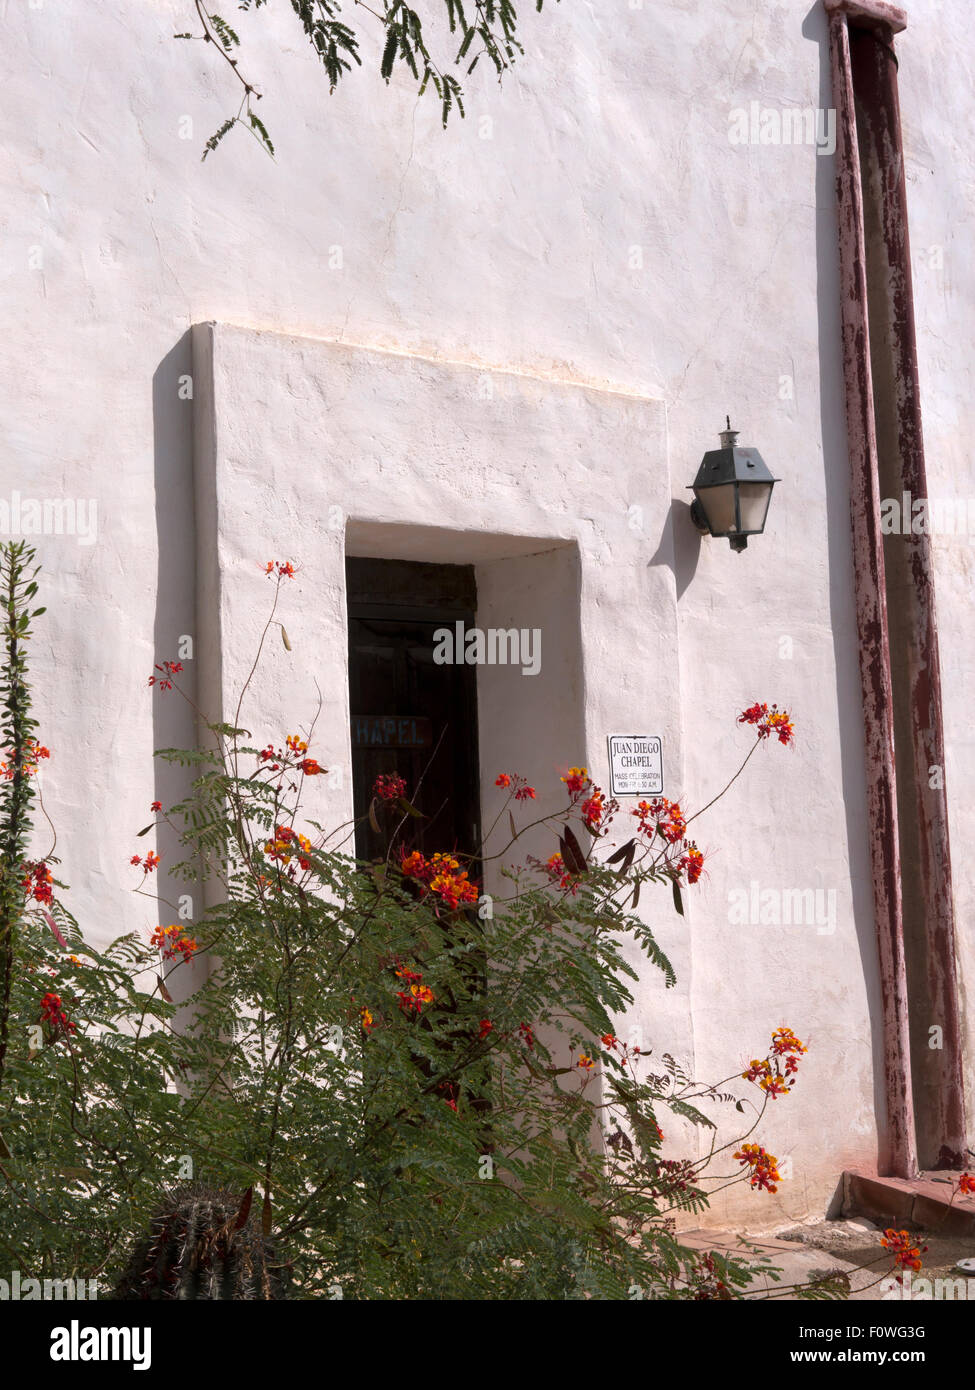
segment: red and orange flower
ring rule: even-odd
[[[782,1179],[777,1167],[778,1161],[776,1157],[757,1144],[743,1144],[741,1149],[734,1154],[735,1159],[739,1160],[742,1166],[749,1170],[749,1184],[754,1188],[772,1193],[777,1192],[777,1183]]]
[[[161,676],[150,676],[148,682],[149,686],[159,685],[160,690],[173,690],[172,676],[181,673],[183,669],[182,663],[165,661],[161,664],[155,663],[155,670],[162,672]]]
[[[741,1074],[743,1078],[759,1085],[770,1100],[789,1093],[796,1082],[787,1080],[798,1072],[798,1057],[809,1050],[796,1036],[791,1028],[784,1026],[773,1032],[769,1055],[763,1059],[752,1059],[747,1070]],[[781,1058],[785,1058],[784,1067]]]
[[[21,885],[24,889],[26,898],[34,900],[43,904],[50,903],[53,899],[53,877],[45,862],[24,862],[21,866],[24,876],[21,880]]]
[[[530,799],[535,799],[536,795],[535,789],[528,784],[526,778],[518,774],[501,773],[496,779],[495,785],[504,789],[509,789],[514,798],[519,801]]]
[[[765,739],[775,735],[781,744],[788,745],[794,742],[795,735],[794,725],[787,711],[779,711],[778,706],[774,704],[770,706],[766,703],[755,703],[739,715],[737,722],[755,726],[758,739]]]
[[[570,794],[577,794],[586,789],[589,784],[588,771],[586,767],[570,767],[567,774],[561,778]]]
[[[475,903],[478,899],[478,888],[469,880],[467,870],[462,868],[457,858],[437,852],[428,860],[420,851],[413,851],[401,859],[400,869],[404,877],[414,880],[421,887],[421,892],[434,894],[450,909],[455,909],[464,903]]]
[[[605,796],[599,787],[593,786],[591,795],[581,803],[580,811],[583,819],[588,829],[595,832],[601,826],[606,810]]]
[[[407,1013],[421,1014],[423,1005],[435,1002],[434,992],[427,986],[422,983],[423,977],[422,973],[402,966],[395,970],[396,977],[404,981],[408,988],[402,991],[396,991],[400,1009]]]
[[[160,857],[153,852],[150,852],[142,859],[138,853],[134,854],[130,859],[130,863],[135,866],[141,866],[145,873],[152,873],[160,861]]]
[[[921,1255],[927,1247],[922,1248],[914,1244],[914,1239],[906,1229],[898,1231],[893,1228],[887,1228],[881,1240],[881,1244],[893,1258],[896,1268],[919,1272],[922,1267]]]
[[[151,944],[159,948],[164,959],[173,960],[181,957],[184,962],[188,962],[198,949],[197,942],[184,934],[184,928],[177,924],[156,928],[151,938]]]
[[[55,1035],[72,1033],[76,1031],[76,1024],[69,1019],[63,1007],[61,997],[49,991],[42,999],[40,1009],[42,1021],[48,1024]]]
[[[297,857],[298,866],[305,872],[311,867],[310,855],[312,848],[310,840],[305,836],[294,831],[291,827],[284,825],[276,825],[274,834],[274,838],[265,844],[265,852],[269,858],[286,866],[290,865],[293,856]]]
[[[678,869],[685,870],[687,874],[687,880],[690,885],[696,884],[699,880],[703,871],[704,863],[704,856],[697,846],[695,842],[685,842],[686,851],[678,862]]]
[[[396,800],[406,795],[407,786],[404,778],[397,773],[381,774],[375,779],[372,791],[373,797],[381,801],[387,802]]]
[[[22,776],[29,777],[37,772],[39,762],[50,758],[50,752],[48,748],[39,744],[36,740],[28,739],[24,745],[20,769]],[[7,749],[0,764],[0,776],[5,780],[12,780],[17,774],[17,769],[14,749]]]
[[[682,840],[685,834],[687,823],[680,806],[679,802],[672,802],[662,796],[649,801],[641,801],[631,814],[639,819],[639,831],[651,839],[658,835],[671,844],[677,844]]]

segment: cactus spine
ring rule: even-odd
[[[112,1296],[121,1300],[273,1300],[282,1298],[282,1272],[261,1232],[250,1223],[251,1188],[240,1197],[226,1190],[195,1184],[179,1187],[165,1197],[151,1222],[149,1235],[138,1244]]]

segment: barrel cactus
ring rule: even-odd
[[[183,1185],[165,1196],[151,1222],[149,1235],[137,1245],[112,1297],[123,1300],[273,1300],[283,1297],[282,1271],[261,1232],[250,1222],[251,1189],[241,1195],[199,1184]]]

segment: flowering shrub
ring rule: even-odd
[[[220,884],[215,905],[193,932],[221,962],[198,992],[197,1039],[207,1060],[184,1084],[189,1107],[199,1103],[218,1142],[201,1151],[207,1180],[231,1189],[259,1182],[276,1249],[286,1252],[293,1289],[306,1296],[340,1285],[345,1296],[397,1298],[623,1297],[634,1283],[662,1298],[738,1297],[750,1274],[744,1262],[682,1250],[672,1228],[677,1210],[700,1211],[714,1189],[739,1180],[771,1193],[778,1177],[775,1160],[756,1144],[738,1148],[739,1173],[721,1171],[721,1155],[736,1145],[714,1141],[702,1159],[664,1158],[658,1110],[715,1131],[703,1108],[735,1097],[690,1080],[674,1061],[618,1036],[634,973],[623,952],[634,942],[670,986],[674,971],[635,909],[644,885],[669,884],[677,911],[702,874],[705,856],[688,833],[691,816],[662,797],[636,808],[634,832],[618,835],[620,808],[579,765],[564,773],[565,804],[520,830],[481,855],[501,862],[510,890],[481,913],[483,863],[443,849],[429,854],[411,843],[410,828],[419,813],[399,772],[381,773],[370,790],[369,821],[386,850],[370,865],[355,864],[340,848],[348,832],[301,824],[301,774],[317,767],[311,736],[275,735],[253,746],[239,724],[211,726],[213,747],[165,756],[194,770],[193,794],[166,816],[181,831],[188,858],[171,873],[200,872]],[[787,1094],[803,1044],[781,1027],[763,1062],[749,1138],[769,1102]],[[497,772],[498,814],[539,801],[536,786],[519,770]],[[552,836],[549,857],[511,863],[522,834],[543,828]],[[293,575],[272,561],[267,571],[279,586]],[[593,1142],[593,1116],[598,1113],[602,1140]],[[159,929],[164,950],[180,945]]]
[[[124,936],[102,953],[91,948],[62,903],[53,853],[29,859],[30,801],[37,789],[35,734],[24,704],[22,625],[4,668],[18,695],[0,737],[12,775],[0,780],[0,826],[7,826],[0,877],[0,949],[9,965],[0,1034],[0,1131],[8,1197],[2,1237],[16,1265],[114,1274],[157,1205],[159,1187],[186,1176],[254,1197],[295,1296],[418,1299],[626,1298],[634,1285],[656,1299],[740,1298],[752,1274],[745,1260],[685,1250],[674,1231],[674,1215],[704,1209],[711,1193],[736,1181],[770,1194],[780,1181],[776,1158],[753,1139],[769,1104],[787,1097],[806,1047],[785,1025],[774,1031],[767,1055],[719,1085],[696,1083],[672,1059],[619,1036],[632,996],[634,946],[669,987],[675,972],[635,907],[647,885],[669,885],[676,911],[700,877],[705,857],[687,834],[693,816],[663,797],[639,805],[633,834],[617,835],[620,808],[576,765],[563,775],[564,803],[499,845],[482,847],[482,860],[418,850],[408,837],[418,812],[399,773],[385,774],[374,787],[368,815],[388,806],[385,855],[363,865],[344,852],[349,829],[300,824],[303,778],[324,773],[308,736],[265,730],[256,747],[240,722],[212,723],[207,747],[159,755],[192,772],[192,787],[178,806],[151,808],[180,838],[186,858],[159,871],[205,887],[209,909],[190,928],[174,924]],[[166,977],[210,956],[219,963],[195,989],[193,1027],[177,1031]],[[704,1157],[664,1156],[663,1112],[708,1131]],[[758,738],[791,742],[793,722],[774,707],[756,706],[741,717]],[[498,774],[498,814],[539,800],[524,774]],[[733,1102],[749,1116],[747,1132],[721,1142],[710,1109]],[[4,577],[15,608],[34,596],[21,574],[25,552],[7,548]],[[482,912],[483,866],[493,857],[508,888]],[[550,837],[548,857],[511,862],[527,830]],[[178,663],[162,662],[153,684],[180,695]],[[137,894],[162,861],[152,849],[131,858],[143,871]],[[295,566],[270,561],[276,599]],[[823,1281],[799,1294],[835,1294],[839,1288]],[[43,1135],[29,1120],[44,1113]]]
[[[157,949],[143,933],[127,932],[102,952],[88,944],[63,901],[53,834],[45,818],[48,842],[31,856],[33,807],[43,809],[41,781],[57,766],[57,751],[41,744],[31,714],[27,663],[32,621],[45,611],[34,606],[37,586],[33,551],[22,542],[0,546],[0,585],[6,617],[0,680],[0,747],[5,748],[0,789],[0,1230],[6,1269],[29,1275],[51,1268],[98,1276],[106,1266],[121,1260],[128,1225],[155,1187],[177,1173],[172,1150],[176,1133],[198,1144],[204,1136],[176,1092],[183,1075],[201,1058],[191,1038],[172,1031],[173,1006],[164,996]],[[160,861],[151,850],[134,858],[147,876]],[[186,949],[177,949],[172,968],[182,969]]]

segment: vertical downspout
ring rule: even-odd
[[[846,17],[850,0],[826,0],[834,102],[837,108],[837,176],[842,342],[851,484],[850,493],[854,579],[865,739],[868,827],[881,988],[886,1124],[880,1168],[908,1179],[918,1174],[914,1122],[898,832],[892,698],[883,547],[879,528],[880,506],[869,338],[865,239],[859,156]]]
[[[916,1012],[923,1004],[924,1016],[914,1020],[914,1079],[921,1160],[925,1167],[964,1167],[965,1139],[961,1038],[957,998],[955,936],[942,725],[940,664],[931,543],[927,529],[915,534],[911,526],[891,543],[907,548],[903,580],[892,592],[903,594],[906,606],[894,641],[896,678],[902,671],[909,710],[911,752],[901,749],[902,811],[913,817],[910,860],[905,829],[902,845],[903,872],[916,877],[903,885],[904,904],[913,903],[907,930],[908,981],[921,996],[913,1000]],[[893,37],[889,28],[864,46],[859,63],[853,56],[857,90],[865,111],[860,124],[861,152],[873,154],[868,164],[880,180],[874,196],[881,232],[874,250],[873,284],[880,282],[884,350],[896,401],[890,452],[895,482],[914,499],[928,499],[922,428],[904,165]],[[940,1048],[927,1046],[929,1024],[941,1027]],[[919,958],[916,970],[911,953],[916,940]],[[912,783],[911,806],[904,804]]]

